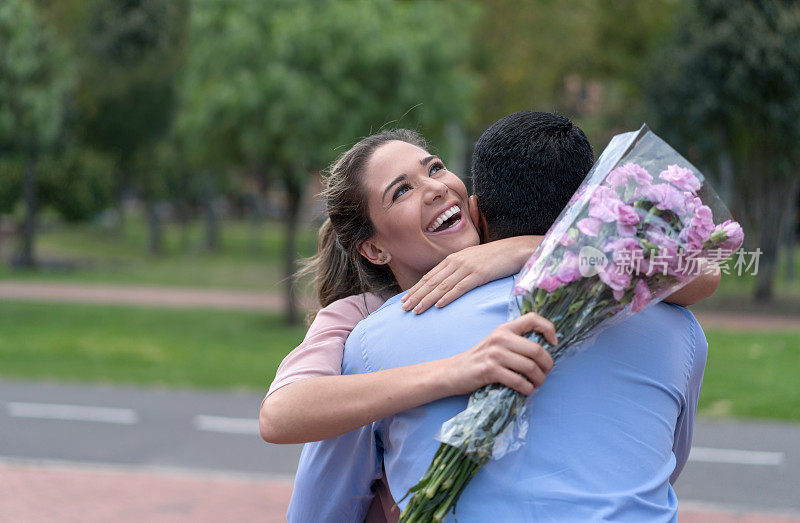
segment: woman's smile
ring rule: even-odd
[[[430,234],[444,234],[461,231],[465,224],[464,215],[460,203],[453,203],[436,216],[432,222],[427,227],[426,232]]]

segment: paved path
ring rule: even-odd
[[[10,521],[187,521],[219,521],[224,519],[266,521],[281,520],[287,506],[300,447],[268,445],[257,436],[256,414],[262,395],[0,381],[0,514],[15,515]],[[800,424],[701,421],[697,424],[693,453],[676,487],[681,504],[681,522],[800,522],[800,500],[796,497],[800,480]]]
[[[0,298],[10,298],[20,300],[78,303],[128,304],[166,307],[192,307],[255,310],[279,310],[283,302],[281,297],[273,293],[190,288],[93,284],[82,284],[0,281]]]
[[[74,284],[55,282],[34,282],[0,281],[0,297],[21,300],[79,303],[98,303],[144,305],[162,307],[207,308],[277,311],[282,308],[283,298],[275,293],[246,291],[169,287],[92,284]],[[779,316],[762,314],[726,312],[696,311],[696,315],[703,328],[721,328],[746,331],[761,330],[800,330],[800,317]]]

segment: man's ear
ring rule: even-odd
[[[468,211],[471,219],[478,231],[482,242],[487,241],[488,235],[488,228],[485,220],[479,209],[477,197],[473,195],[468,198]]]
[[[367,260],[376,265],[384,265],[390,262],[392,256],[371,238],[362,243],[358,250]]]

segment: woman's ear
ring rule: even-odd
[[[486,222],[478,207],[478,201],[476,195],[471,195],[468,200],[468,210],[470,217],[478,232],[482,243],[487,241],[488,231]]]
[[[363,242],[359,248],[359,252],[368,260],[375,265],[386,265],[391,259],[391,255],[373,240],[371,239]]]

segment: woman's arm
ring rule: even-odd
[[[717,266],[704,263],[702,267],[703,273],[674,293],[665,298],[663,301],[686,307],[696,303],[711,296],[716,291],[721,279],[721,272]]]
[[[552,359],[542,347],[521,335],[533,331],[542,332],[550,343],[557,343],[554,326],[549,322],[532,312],[500,326],[474,347],[463,353],[441,360],[359,375],[328,376],[299,380],[288,384],[268,395],[262,404],[259,417],[260,434],[265,441],[273,443],[298,443],[335,437],[382,418],[444,397],[469,393],[489,383],[500,383],[528,395],[544,381],[553,364]],[[342,342],[338,347],[340,355],[343,348]]]
[[[425,275],[417,284],[410,288],[402,298],[404,310],[411,310],[419,315],[434,304],[438,307],[443,307],[469,291],[486,283],[518,273],[544,238],[540,236],[517,236],[494,241],[470,247],[449,255],[444,260]]]
[[[432,306],[442,307],[450,303],[469,291],[491,281],[518,273],[544,238],[541,236],[521,236],[498,240],[468,248],[450,255],[442,262],[431,270],[415,285],[406,292],[402,299],[402,308],[420,314]],[[719,269],[714,266],[710,267],[703,264],[703,273],[674,293],[665,298],[664,301],[683,306],[689,306],[709,297],[715,292],[720,282],[721,277]]]

